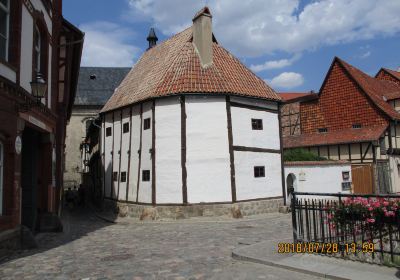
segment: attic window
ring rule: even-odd
[[[96,80],[97,77],[96,74],[91,74],[90,76],[90,80]]]
[[[353,124],[352,127],[354,129],[361,129],[362,125],[358,123],[357,124]]]
[[[129,131],[129,122],[125,123],[123,125],[123,133],[128,133]]]
[[[328,131],[328,129],[326,128],[318,128],[318,132],[321,133],[327,133]]]
[[[254,177],[257,178],[261,177],[265,177],[265,167],[263,166],[254,166]]]
[[[150,118],[146,118],[145,120],[144,118],[144,130],[150,129],[151,125],[150,122]]]
[[[150,181],[150,170],[142,170],[142,181]]]
[[[106,137],[108,137],[112,135],[112,128],[111,127],[107,127],[106,130]]]

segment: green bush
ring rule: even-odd
[[[307,150],[300,148],[296,148],[294,149],[285,150],[284,153],[284,161],[320,161],[327,160],[326,158],[322,157],[319,156]]]

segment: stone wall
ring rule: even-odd
[[[111,200],[104,200],[104,210],[111,210],[119,215],[119,217],[128,217],[143,220],[170,220],[183,219],[195,217],[219,217],[223,216],[235,218],[239,218],[246,216],[269,213],[278,212],[284,203],[282,198],[275,199],[270,199],[244,202],[240,202],[232,204],[199,204],[183,206],[179,205],[175,206],[157,206],[155,207],[148,205],[129,204],[122,202],[118,202]]]

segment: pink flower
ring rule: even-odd
[[[368,208],[369,211],[373,211],[374,209],[371,207]]]
[[[384,213],[386,217],[390,217],[393,216],[391,217],[395,216],[395,213],[393,211],[388,211]]]
[[[388,201],[384,201],[383,204],[385,207],[389,205],[389,202]]]
[[[375,223],[375,219],[371,218],[367,218],[367,222],[370,223]]]

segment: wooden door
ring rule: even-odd
[[[373,183],[373,171],[372,164],[366,164],[362,165],[352,165],[351,170],[352,174],[353,192],[353,193],[358,194],[371,194],[374,192]]]

